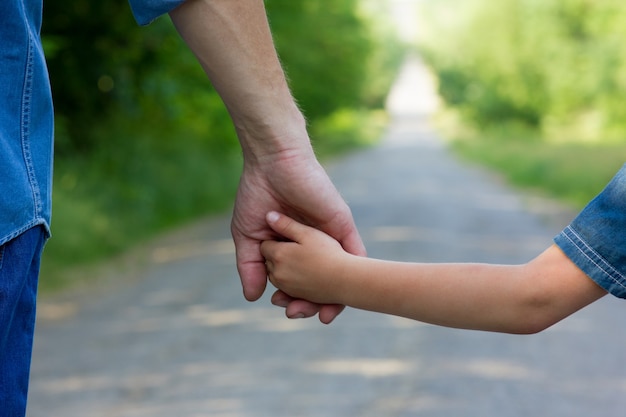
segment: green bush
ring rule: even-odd
[[[42,281],[52,288],[66,267],[90,263],[119,252],[160,231],[199,216],[226,209],[232,202],[241,169],[240,149],[228,113],[194,57],[178,36],[169,19],[163,17],[144,29],[135,24],[126,0],[95,3],[89,0],[69,0],[62,3],[48,2],[44,14],[43,39],[48,60],[56,111],[56,157],[52,236],[44,255],[42,274],[50,278]],[[372,141],[372,132],[380,131],[382,117],[368,117],[382,103],[401,57],[402,48],[359,9],[360,0],[340,0],[335,2],[267,0],[266,4],[276,43],[293,91],[307,118],[316,149],[323,157]]]
[[[538,129],[547,137],[563,140],[602,140],[623,141],[626,136],[626,107],[621,104],[626,88],[626,49],[622,48],[626,28],[626,10],[619,0],[590,1],[586,0],[556,0],[547,2],[539,0],[468,0],[463,7],[452,7],[451,0],[434,0],[425,4],[422,19],[428,27],[421,43],[421,50],[440,78],[440,94],[448,104],[458,109],[466,120],[482,128],[505,122],[514,122]]]

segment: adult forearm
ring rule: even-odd
[[[304,120],[291,95],[274,46],[262,0],[189,0],[180,7],[169,13],[177,29],[198,59],[229,111],[246,155],[256,157],[283,151],[295,146],[308,146]]]

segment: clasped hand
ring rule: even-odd
[[[347,252],[364,257],[365,249],[354,223],[350,210],[311,151],[305,152],[299,151],[285,151],[278,155],[248,161],[244,160],[244,167],[235,204],[231,229],[236,248],[237,266],[246,299],[253,301],[258,299],[265,290],[267,282],[267,274],[265,258],[261,252],[261,242],[284,239],[282,235],[270,227],[265,216],[271,212],[279,212],[331,235]],[[321,322],[330,323],[343,310],[344,306],[330,303],[317,303],[294,297],[278,289],[272,296],[272,303],[286,308],[286,315],[291,318],[311,317],[318,313]]]

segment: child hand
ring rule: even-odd
[[[261,245],[261,252],[266,260],[269,281],[277,288],[289,296],[298,299],[302,299],[322,304],[340,304],[339,285],[337,278],[339,272],[349,256],[337,241],[328,235],[314,228],[302,224],[284,215],[274,212],[269,212],[266,217],[269,226],[279,235],[290,240],[286,242],[276,241],[264,241]]]

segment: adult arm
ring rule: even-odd
[[[607,292],[598,286],[577,267],[554,245],[527,264],[518,265],[466,264],[429,264],[394,262],[352,256],[344,251],[338,243],[323,233],[300,224],[285,216],[274,213],[268,215],[268,221],[276,231],[292,242],[263,242],[262,252],[267,259],[271,282],[279,289],[292,296],[320,303],[338,303],[356,308],[400,316],[443,326],[511,333],[536,333],[548,327],[603,296]]]
[[[356,255],[365,255],[365,250],[355,226],[349,209],[316,159],[307,133],[305,120],[292,97],[274,47],[262,0],[189,0],[169,13],[177,29],[196,56],[227,107],[232,119],[243,150],[244,166],[235,204],[231,228],[236,248],[237,267],[241,278],[245,297],[249,300],[257,300],[265,290],[267,279],[264,259],[260,252],[260,241],[276,238],[277,234],[266,223],[264,214],[271,210],[279,210],[329,234],[339,241],[345,250]],[[282,297],[294,315],[307,317],[319,312],[322,322],[330,322],[344,307],[336,305],[318,305],[305,301]]]

